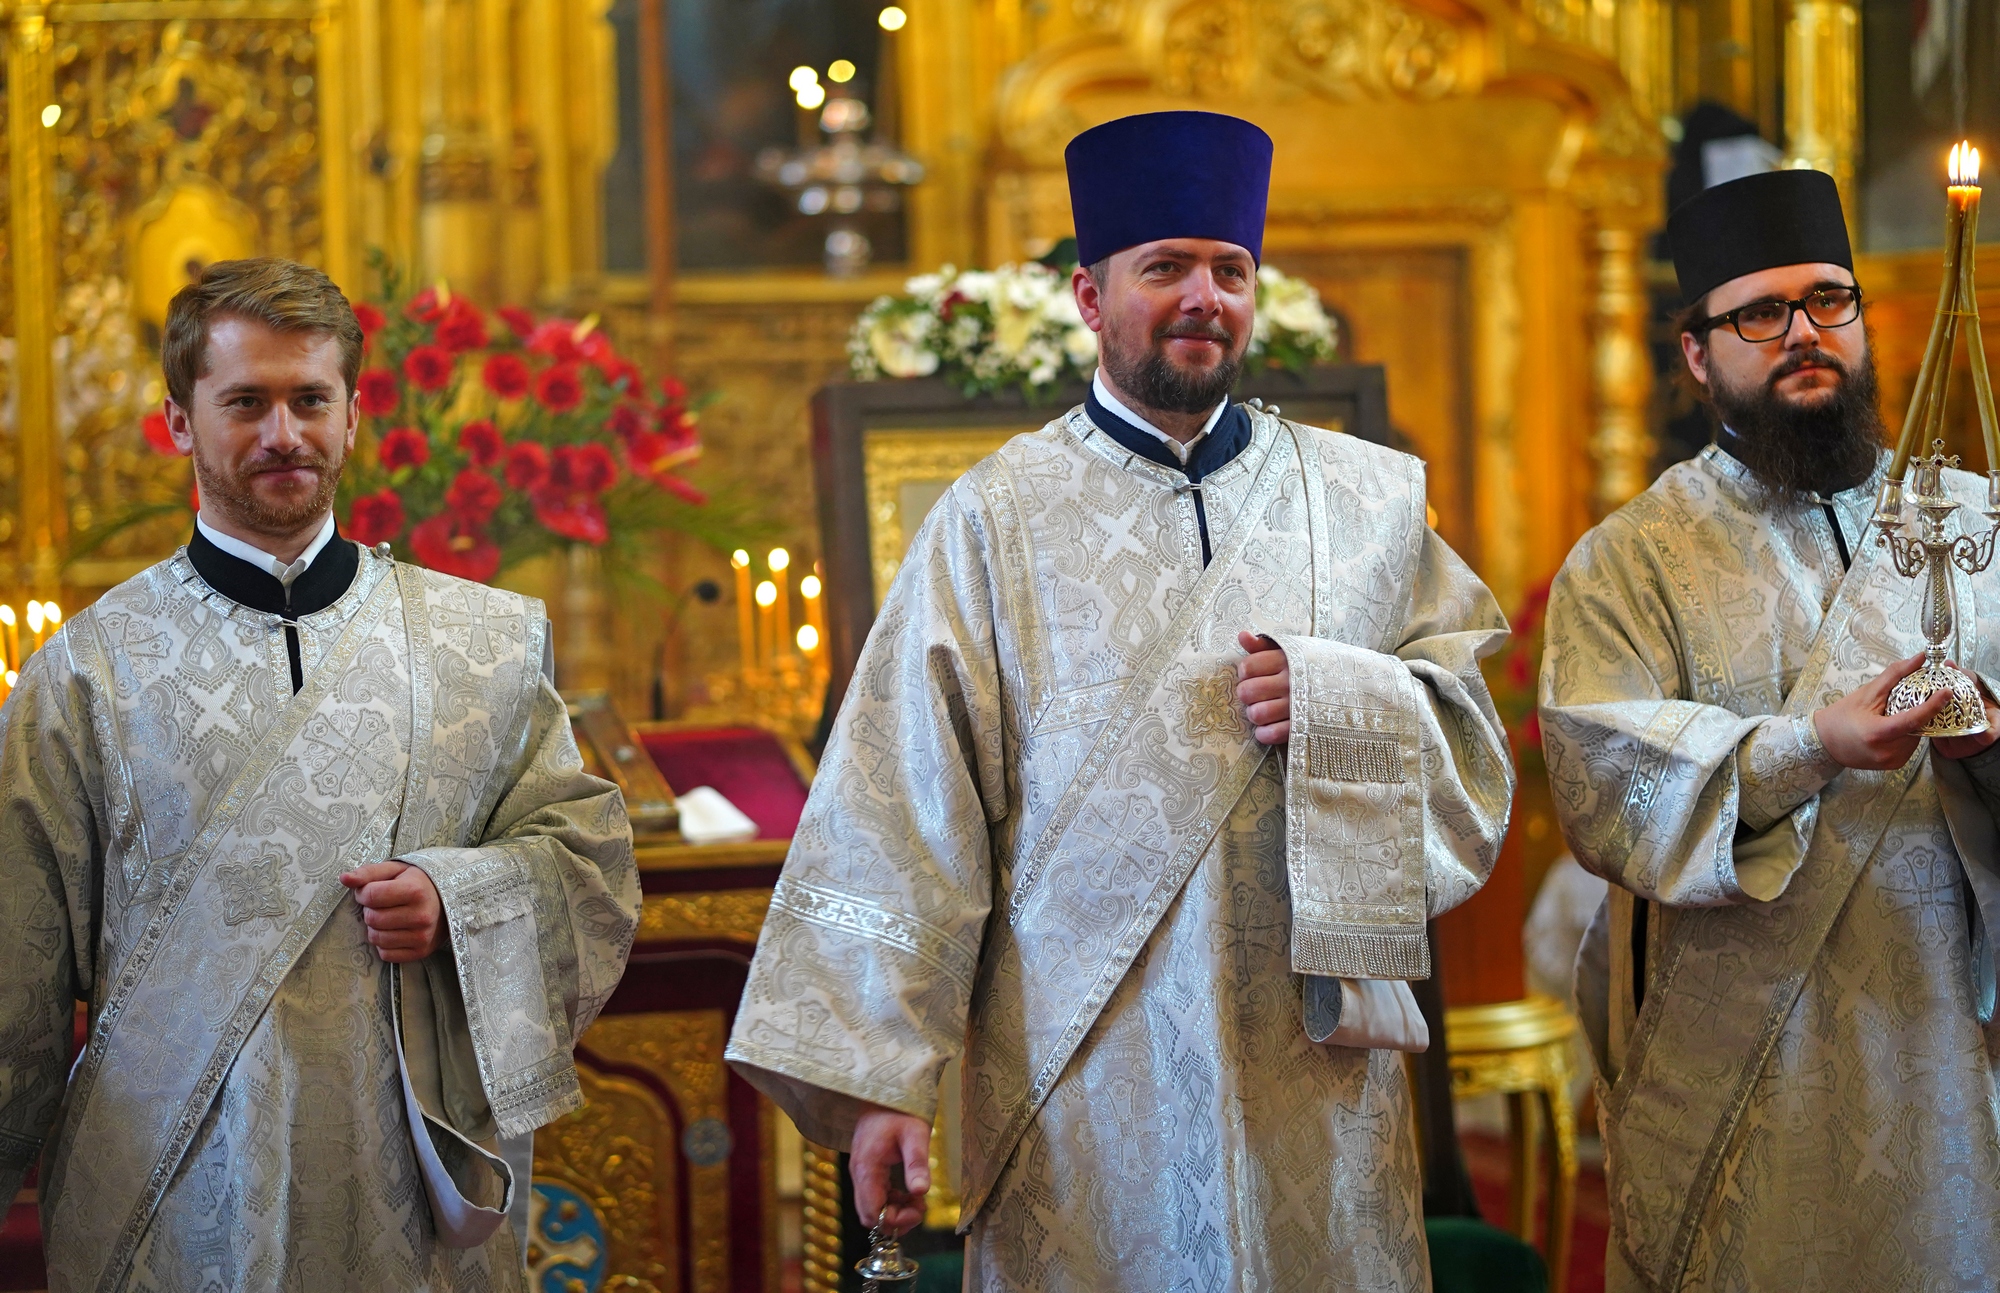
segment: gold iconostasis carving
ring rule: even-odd
[[[1712,87],[1697,55],[1713,34],[1756,37],[1752,99],[1791,51],[1798,74],[1821,88],[1789,99],[1813,161],[1852,173],[1854,40],[1838,0],[1740,34],[1713,0],[1239,0],[1219,7],[1180,0],[916,0],[880,56],[898,142],[928,167],[908,206],[909,268],[1000,262],[1037,253],[1068,230],[1060,148],[1079,127],[1120,112],[1193,104],[1254,118],[1279,140],[1269,254],[1300,269],[1353,325],[1354,359],[1388,366],[1398,429],[1433,462],[1441,525],[1510,603],[1553,568],[1577,532],[1650,476],[1645,237],[1658,221],[1663,118]],[[184,478],[145,450],[135,416],[156,398],[149,321],[191,263],[248,250],[301,256],[364,291],[368,248],[482,300],[538,299],[583,313],[597,307],[626,346],[649,351],[660,337],[644,274],[606,275],[602,169],[618,148],[619,59],[609,0],[115,0],[7,7],[10,196],[0,277],[14,344],[5,350],[11,448],[0,471],[0,544],[12,549],[15,582],[87,597],[172,542],[159,525],[112,536],[64,573],[60,559],[125,501],[161,498]],[[769,496],[777,540],[810,561],[818,549],[809,498],[766,487],[767,468],[803,480],[806,395],[843,368],[841,347],[743,346],[714,325],[782,336],[803,315],[839,320],[897,277],[887,266],[865,282],[832,283],[814,270],[683,274],[668,334],[692,380],[719,390],[709,472]],[[656,660],[660,628],[617,626],[615,659]],[[693,631],[678,663],[690,678],[727,664]],[[615,695],[643,710],[650,681],[636,665],[613,678]],[[678,585],[728,571],[699,552],[669,573]],[[1404,296],[1420,302],[1423,328],[1383,311]]]

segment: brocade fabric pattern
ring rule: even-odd
[[[1541,718],[1559,819],[1578,860],[1615,886],[1579,960],[1578,997],[1599,1063],[1612,1217],[1609,1287],[1620,1290],[1990,1290],[2000,1269],[2000,1106],[1991,1015],[1994,823],[1961,769],[1923,747],[1904,769],[1879,774],[1838,768],[1806,727],[1814,711],[1919,649],[1919,581],[1901,578],[1866,529],[1877,479],[1833,499],[1855,562],[1845,573],[1821,508],[1772,502],[1733,459],[1713,448],[1670,471],[1579,543],[1551,590]],[[2000,572],[1958,576],[1958,661],[1991,678],[2000,659]],[[1643,1007],[1634,1013],[1634,898],[1648,901]],[[1985,482],[1953,471],[1947,485],[1975,521]]]
[[[1409,1098],[1399,1058],[1307,1041],[1299,976],[1340,957],[1393,974],[1423,919],[1472,893],[1492,868],[1512,791],[1511,763],[1476,661],[1502,640],[1505,624],[1486,589],[1425,525],[1421,466],[1404,455],[1255,412],[1250,447],[1201,483],[1214,552],[1206,568],[1184,478],[1121,449],[1075,412],[1004,446],[951,488],[919,530],[858,663],[762,934],[727,1056],[819,1143],[846,1148],[863,1101],[933,1117],[940,1069],[964,1051],[963,1224],[970,1230],[969,1289],[1106,1290],[1429,1287]],[[1234,697],[1238,628],[1276,635],[1327,703],[1313,712],[1334,744],[1320,760],[1258,747]],[[1305,941],[1295,893],[1320,895]]]
[[[490,1143],[558,1116],[579,1101],[569,1048],[615,986],[637,924],[638,888],[623,804],[615,788],[584,773],[561,701],[543,676],[547,627],[538,602],[366,555],[347,595],[298,623],[306,687],[293,697],[281,622],[209,590],[181,554],[109,592],[31,659],[0,721],[0,1041],[0,1196],[9,1195],[48,1135],[42,1198],[51,1290],[508,1290],[520,1287],[520,1256],[506,1226],[479,1249],[447,1250],[436,1241],[403,1107],[391,1010],[391,968],[376,959],[339,873],[394,855],[426,868],[444,900],[453,945],[431,962],[436,1036],[422,1039],[447,1114],[463,1135]],[[90,1044],[66,1084],[71,1002],[92,1002]]]

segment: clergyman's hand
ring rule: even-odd
[[[891,1233],[900,1234],[922,1223],[925,1216],[923,1202],[930,1183],[929,1159],[931,1127],[920,1118],[884,1107],[872,1106],[858,1118],[850,1150],[850,1167],[858,1216],[865,1227],[874,1227],[880,1218]],[[894,1170],[899,1168],[903,1189],[892,1188]]]
[[[1236,663],[1239,680],[1237,696],[1254,728],[1256,741],[1266,745],[1286,744],[1289,740],[1291,683],[1287,656],[1269,638],[1246,631],[1239,631],[1238,640],[1246,655]]]
[[[1866,770],[1893,770],[1905,765],[1921,743],[1920,731],[1949,701],[1949,692],[1941,692],[1916,708],[1892,716],[1886,713],[1887,700],[1893,687],[1923,664],[1922,652],[1885,669],[1881,674],[1813,714],[1814,725],[1829,756],[1843,767]]]
[[[382,961],[394,964],[418,961],[438,950],[444,943],[448,928],[440,898],[433,882],[422,869],[394,860],[359,867],[339,877],[362,907],[368,940]]]

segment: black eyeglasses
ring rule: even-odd
[[[1758,301],[1701,321],[1694,329],[1702,335],[1726,322],[1744,342],[1765,343],[1781,339],[1788,333],[1796,312],[1803,310],[1816,328],[1836,328],[1852,323],[1861,313],[1862,292],[1858,287],[1833,286],[1819,289],[1796,300]]]

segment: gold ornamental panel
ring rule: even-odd
[[[582,1063],[577,1066],[586,1105],[536,1133],[534,1175],[537,1183],[579,1196],[556,1203],[557,1221],[575,1223],[580,1206],[588,1222],[552,1243],[548,1221],[535,1216],[525,1257],[530,1277],[539,1286],[546,1276],[586,1271],[601,1262],[607,1276],[599,1287],[666,1293],[679,1288],[678,1264],[668,1243],[669,1225],[683,1205],[673,1163],[677,1151],[670,1114],[654,1092],[632,1079],[599,1073]]]
[[[1017,427],[943,430],[906,429],[870,432],[864,438],[863,455],[874,603],[878,610],[915,533],[929,511],[958,478],[1017,434],[1041,428],[1047,419],[1038,417]]]
[[[723,1293],[731,1287],[728,1246],[730,1232],[725,1018],[720,1010],[621,1014],[601,1017],[580,1038],[577,1066],[587,1104],[536,1134],[535,1180],[574,1194],[591,1209],[603,1237],[602,1288],[644,1290],[654,1293]],[[531,1233],[530,1271],[553,1274],[564,1255],[537,1230]],[[674,1236],[689,1236],[692,1286],[682,1285],[683,1263]],[[569,1258],[573,1268],[589,1268],[588,1249]]]
[[[140,426],[165,394],[156,358],[167,301],[202,267],[218,260],[262,253],[297,258],[347,277],[345,202],[353,160],[328,147],[344,117],[338,6],[318,0],[110,0],[12,9],[5,75],[9,81],[8,201],[0,219],[8,253],[0,262],[9,344],[0,345],[0,384],[23,398],[8,401],[0,478],[14,482],[0,513],[0,543],[15,546],[24,577],[46,584],[65,555],[79,555],[63,581],[74,587],[102,587],[179,542],[189,477],[185,462],[148,447]]]
[[[64,447],[64,495],[71,537],[88,545],[133,504],[176,502],[188,486],[185,462],[153,452],[139,434],[140,420],[163,396],[155,357],[168,301],[204,264],[264,253],[320,261],[322,226],[319,177],[318,44],[312,3],[174,6],[156,2],[65,6],[54,25],[54,101],[62,110],[53,138],[58,195],[57,420]],[[157,557],[180,540],[180,518],[165,518],[103,540],[94,556]]]
[[[642,943],[725,938],[755,944],[773,896],[768,888],[644,896],[637,941]]]

